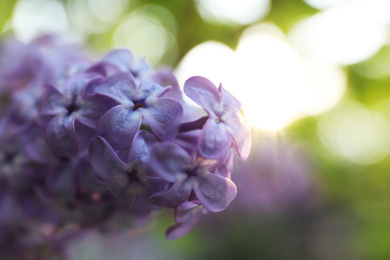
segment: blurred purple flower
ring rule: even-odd
[[[52,118],[46,128],[46,139],[49,147],[56,155],[68,157],[76,154],[82,148],[87,146],[90,137],[93,135],[97,120],[101,117],[101,115],[116,103],[104,97],[95,95],[84,95],[84,89],[93,76],[85,74],[69,77],[64,84],[63,88],[58,89],[54,87],[50,87],[46,102],[41,111],[41,118],[44,119],[48,117]]]
[[[96,72],[106,77],[112,76],[114,74],[118,72],[130,72],[138,82],[141,78],[146,78],[153,75],[153,70],[149,67],[144,59],[139,60],[141,61],[136,62],[133,55],[129,50],[125,49],[119,49],[110,52],[103,57],[101,61],[91,66],[88,71],[92,72]]]
[[[203,108],[207,113],[209,117],[202,129],[198,143],[198,149],[201,155],[207,158],[216,159],[225,156],[232,143],[241,158],[245,160],[249,155],[251,143],[251,135],[249,127],[241,121],[237,114],[241,108],[240,102],[222,87],[222,83],[217,90],[212,82],[205,78],[196,76],[188,79],[184,85],[184,90],[185,94]]]
[[[300,147],[283,140],[274,140],[263,136],[261,140],[255,140],[251,154],[247,161],[243,162],[237,161],[235,166],[235,170],[232,175],[232,179],[237,185],[240,192],[236,199],[235,205],[231,205],[241,214],[242,211],[253,212],[275,212],[287,210],[291,208],[295,210],[297,205],[302,206],[309,205],[311,199],[315,198],[315,186],[310,175],[311,171],[311,164],[309,158]],[[240,173],[245,172],[245,175]]]

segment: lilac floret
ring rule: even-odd
[[[181,204],[176,207],[174,212],[175,216],[175,220],[176,224],[170,227],[166,231],[166,238],[169,240],[174,240],[179,238],[185,235],[194,228],[200,219],[201,215],[205,210],[200,202],[195,200],[196,201],[187,201]]]
[[[50,92],[47,96],[46,103],[41,111],[41,119],[52,118],[47,125],[45,134],[47,143],[50,149],[57,155],[68,157],[76,154],[80,149],[80,143],[85,143],[83,139],[89,139],[91,134],[93,133],[92,129],[96,126],[96,122],[101,116],[106,111],[115,104],[112,100],[98,96],[85,96],[83,90],[94,75],[82,75],[84,74],[68,78],[63,87],[59,89],[51,87]],[[82,123],[79,128],[77,123]]]
[[[185,150],[175,143],[163,143],[154,146],[151,155],[150,163],[153,170],[165,181],[172,183],[172,185],[168,190],[153,195],[151,199],[154,203],[168,207],[174,207],[188,200],[192,191],[206,209],[212,212],[218,212],[224,210],[236,196],[237,190],[235,184],[230,180],[219,175],[212,173],[211,170],[216,167],[208,160],[198,158],[196,159],[190,156]]]
[[[105,139],[99,136],[93,137],[89,148],[90,160],[93,168],[98,177],[106,184],[107,190],[111,191],[116,197],[126,205],[131,206],[136,198],[142,201],[147,201],[148,197],[153,193],[160,190],[166,186],[166,183],[159,180],[154,177],[148,163],[151,146],[158,140],[148,132],[141,130],[136,135],[132,146],[129,150],[126,160],[122,160]]]
[[[170,140],[174,138],[178,132],[180,122],[183,111],[182,105],[177,101],[171,98],[160,97],[170,88],[164,88],[158,85],[148,81],[143,81],[139,84],[136,83],[131,73],[121,72],[110,77],[96,87],[96,93],[109,97],[120,104],[107,111],[100,119],[96,128],[97,134],[103,137],[116,149],[121,150],[125,150],[129,148],[135,135],[140,128],[142,123],[146,123],[160,140]]]
[[[130,72],[137,81],[144,77],[150,77],[153,72],[144,59],[139,60],[141,61],[136,62],[133,55],[129,50],[125,49],[119,49],[111,52],[102,58],[102,60],[89,68],[88,71],[100,73],[102,75],[107,77],[112,75],[118,72]]]
[[[225,155],[230,146],[233,145],[241,158],[245,160],[249,156],[251,141],[251,135],[250,130],[247,125],[240,120],[237,114],[241,108],[240,102],[227,91],[223,87],[221,83],[218,90],[212,82],[205,78],[197,76],[190,78],[184,83],[184,93],[203,108],[207,113],[209,118],[205,124],[199,137],[198,145],[198,149],[201,155],[208,158],[219,158]]]

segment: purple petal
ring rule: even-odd
[[[170,97],[178,100],[182,100],[182,93],[181,91],[177,80],[173,73],[169,70],[165,69],[159,71],[154,74],[153,81],[157,83],[159,85],[165,87],[170,86],[173,88],[169,92],[162,94],[166,97]]]
[[[120,103],[126,103],[131,102],[132,98],[136,94],[137,85],[131,73],[125,72],[120,72],[111,76],[105,80],[102,84],[95,87],[95,92],[99,94],[104,95],[113,99]]]
[[[193,183],[193,179],[184,179],[186,180],[178,181],[174,184],[167,190],[163,192],[159,192],[152,195],[149,199],[150,202],[158,206],[170,208],[173,208],[184,202],[188,200],[189,197],[192,190]]]
[[[224,210],[234,199],[236,197],[237,191],[236,185],[231,181],[218,175],[208,173],[202,176],[199,176],[195,179],[197,180],[194,184],[193,189],[198,198],[204,207],[208,210],[212,212],[218,212]]]
[[[227,129],[230,133],[233,139],[233,143],[239,156],[245,161],[248,157],[250,152],[251,146],[251,132],[248,126],[240,120],[238,116],[234,116],[236,117],[231,117],[226,123]]]
[[[215,114],[214,111],[215,104],[220,103],[221,98],[219,93],[217,89],[213,83],[209,80],[203,77],[195,76],[197,77],[192,77],[187,80],[184,84],[183,88],[186,95],[203,108],[205,109],[208,114]]]
[[[67,98],[71,98],[74,95],[80,95],[84,87],[88,82],[91,78],[92,76],[88,74],[80,74],[82,75],[78,75],[70,77],[65,81],[65,87],[64,92],[65,90],[65,95]]]
[[[241,103],[231,94],[223,88],[222,84],[221,83],[219,87],[219,91],[221,94],[221,112],[224,114],[230,115],[234,115],[238,113],[240,111],[241,107]]]
[[[203,212],[199,209],[193,211],[191,216],[186,222],[177,224],[168,228],[166,232],[166,238],[169,240],[174,240],[179,238],[185,235],[195,227],[199,220],[201,216],[201,212]]]
[[[102,60],[102,61],[116,65],[121,71],[130,71],[130,69],[134,67],[134,58],[132,54],[129,50],[125,49],[119,49],[111,52],[106,55]]]
[[[74,119],[70,117],[66,116],[58,115],[51,120],[48,125],[46,129],[46,141],[48,146],[52,151],[54,153],[61,156],[69,157],[77,153],[79,148],[75,131],[74,124]]]
[[[175,215],[174,219],[176,223],[183,223],[187,221],[191,216],[191,214],[195,208],[201,205],[201,203],[197,200],[193,201],[186,201],[182,203],[175,208],[174,215]]]
[[[65,110],[63,103],[64,105],[65,98],[63,94],[56,88],[48,84],[47,89],[47,94],[46,92],[47,97],[46,101],[42,109],[41,110],[41,115],[56,115],[60,113],[65,114],[66,112],[66,108]]]
[[[173,99],[169,98],[158,98],[154,103],[150,102],[146,103],[147,107],[148,108],[140,110],[145,120],[148,124],[152,130],[155,135],[161,140],[171,140],[177,135],[179,128],[183,111],[182,105],[177,101]]]
[[[217,123],[214,118],[210,118],[205,124],[199,137],[198,145],[198,149],[201,155],[207,158],[216,159],[226,156],[226,154],[231,144],[231,138],[230,134],[227,130],[225,124],[221,123]]]
[[[96,129],[97,134],[103,137],[116,149],[121,150],[125,150],[130,148],[132,142],[135,135],[139,129],[141,124],[141,117],[140,113],[132,111],[128,107],[121,105],[109,109],[100,119],[97,124]]]
[[[175,182],[182,179],[186,178],[188,176],[185,172],[191,165],[191,157],[184,149],[173,143],[162,143],[154,146],[151,155],[150,160],[150,164],[153,170],[161,177],[165,180],[169,182]]]
[[[133,100],[142,100],[149,99],[153,97],[158,97],[162,92],[166,91],[166,88],[149,81],[141,81],[139,88],[139,90],[137,94],[133,96]]]
[[[101,179],[107,183],[113,183],[118,181],[126,170],[126,164],[120,160],[115,152],[105,139],[99,136],[94,136],[91,140],[89,148],[89,156],[92,167],[95,172]]]
[[[135,136],[127,159],[127,163],[129,164],[134,162],[138,162],[142,163],[149,164],[149,159],[151,151],[152,145],[158,142],[154,135],[151,134],[143,130],[139,130]]]
[[[94,128],[96,127],[96,122],[100,119],[102,115],[117,104],[116,102],[104,96],[95,95],[89,96],[77,101],[77,107],[81,107],[80,108],[77,114],[77,119],[81,122],[89,127]]]

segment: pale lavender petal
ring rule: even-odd
[[[130,71],[130,69],[134,67],[134,58],[132,54],[129,50],[125,49],[119,49],[111,52],[106,55],[102,60],[102,61],[116,65],[121,71]]]
[[[140,110],[145,120],[148,124],[152,130],[155,135],[161,140],[171,140],[177,135],[182,117],[183,109],[182,105],[177,101],[173,99],[169,98],[157,98],[154,102],[146,103],[147,108]]]
[[[236,185],[228,179],[215,174],[210,174],[208,173],[197,177],[194,183],[193,189],[199,200],[206,209],[212,212],[218,212],[223,210],[229,206],[229,205],[234,199],[236,197],[237,191]]]
[[[148,99],[159,96],[161,92],[165,91],[167,89],[150,81],[141,81],[140,85],[139,86],[139,91],[133,96],[133,100],[143,100]]]
[[[238,116],[234,116],[236,117],[231,117],[225,124],[233,139],[233,143],[239,156],[245,161],[248,157],[250,152],[251,146],[251,131],[249,127],[244,123],[240,120]]]
[[[86,74],[83,74],[79,75],[70,77],[66,80],[64,84],[65,88],[64,89],[65,93],[64,93],[67,98],[73,98],[71,97],[76,96],[80,95],[84,87],[88,82],[91,78],[93,76]]]
[[[92,167],[94,171],[101,179],[107,183],[113,183],[117,182],[121,180],[124,172],[126,172],[126,164],[120,160],[115,152],[105,139],[99,136],[94,136],[91,140],[89,148],[89,156]]]
[[[192,201],[186,201],[182,203],[175,208],[174,215],[174,219],[176,223],[183,223],[187,221],[191,216],[192,211],[197,207],[201,205],[200,201],[196,200]]]
[[[78,152],[79,148],[75,131],[74,124],[74,119],[66,116],[58,115],[51,120],[48,125],[46,129],[46,141],[48,146],[52,152],[60,156],[70,157],[70,156],[74,155]]]
[[[240,111],[241,107],[241,103],[231,94],[223,88],[222,84],[221,83],[219,87],[219,91],[221,94],[221,112],[227,115],[234,115],[238,113]]]
[[[196,77],[192,77],[187,80],[184,84],[183,88],[186,95],[203,108],[205,109],[208,114],[215,114],[214,109],[215,104],[220,103],[221,98],[219,93],[217,89],[213,83],[209,80],[203,77],[197,76]]]
[[[131,101],[136,92],[137,85],[131,73],[125,72],[120,72],[113,75],[108,78],[101,84],[95,87],[95,92],[99,94],[107,96],[115,100],[120,103],[127,103]]]
[[[166,236],[167,240],[174,240],[179,238],[185,235],[194,228],[199,221],[199,220],[201,216],[201,210],[197,209],[193,211],[191,216],[186,222],[177,224],[168,228],[166,232]]]
[[[186,201],[187,201],[191,193],[194,180],[192,179],[186,179],[184,180],[178,181],[174,184],[167,190],[163,192],[159,192],[152,195],[149,199],[150,202],[158,206],[170,208],[173,208]]]
[[[141,124],[141,115],[138,113],[131,110],[128,107],[121,105],[109,109],[100,119],[97,124],[96,129],[97,134],[105,138],[115,149],[122,150],[129,149],[135,135],[139,129]]]
[[[150,160],[150,164],[153,170],[161,177],[165,180],[169,182],[175,182],[179,180],[183,179],[187,177],[187,173],[185,172],[191,165],[191,158],[189,154],[185,150],[179,146],[173,143],[162,143],[154,146],[151,155]]]
[[[41,115],[56,115],[61,113],[62,114],[66,114],[66,109],[64,106],[65,98],[63,94],[56,88],[50,85],[47,86],[47,94],[46,92],[47,97],[46,101],[43,106],[41,110]]]
[[[130,151],[128,156],[127,161],[128,164],[136,162],[145,163],[147,166],[149,163],[149,159],[151,151],[152,145],[158,142],[154,135],[151,134],[146,131],[142,130],[141,130],[139,131],[138,131],[134,138]]]
[[[92,128],[95,128],[97,122],[105,112],[106,112],[111,108],[119,104],[111,99],[104,96],[95,95],[89,96],[82,99],[78,100],[76,106],[80,108],[77,112],[77,119],[84,124]]]
[[[220,158],[226,155],[231,144],[231,137],[229,133],[226,128],[225,124],[219,122],[218,124],[214,118],[210,118],[205,124],[199,137],[198,145],[198,149],[201,155],[207,158],[216,159]]]
[[[221,164],[221,166],[217,168],[216,173],[216,174],[221,176],[225,178],[231,179],[231,174],[228,168],[224,163],[222,166]]]
[[[162,69],[164,70],[160,70],[154,74],[153,79],[153,81],[157,83],[159,85],[165,87],[171,86],[172,90],[168,92],[163,94],[166,97],[170,97],[181,101],[182,99],[182,93],[180,89],[179,84],[176,78],[173,73],[170,70],[166,69]]]

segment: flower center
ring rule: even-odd
[[[131,170],[133,171],[126,172],[127,177],[130,182],[140,181],[139,180],[139,178],[138,178],[136,170]]]
[[[138,101],[134,102],[133,112],[134,111],[140,108],[146,108],[146,106],[144,102],[145,101]]]
[[[72,114],[74,112],[79,110],[79,106],[78,108],[77,106],[73,104],[67,107],[67,114],[68,116]]]

